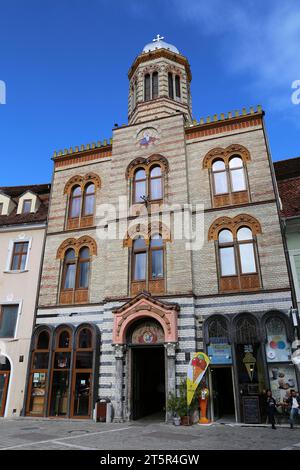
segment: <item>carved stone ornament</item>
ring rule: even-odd
[[[222,229],[229,229],[232,233],[235,239],[237,232],[240,227],[245,226],[249,227],[251,229],[254,236],[259,233],[262,233],[261,225],[257,219],[250,215],[246,214],[241,214],[232,218],[225,216],[219,218],[214,221],[210,227],[208,233],[208,241],[212,240],[217,241],[219,233]]]
[[[225,148],[215,148],[209,151],[205,156],[203,160],[203,169],[211,168],[213,162],[218,156],[224,161],[226,166],[228,164],[229,160],[233,155],[237,155],[241,157],[245,163],[251,160],[250,152],[243,146],[239,144],[233,144]]]
[[[71,178],[66,184],[64,190],[64,194],[70,194],[73,187],[76,186],[80,186],[83,192],[85,186],[89,183],[93,183],[94,184],[96,188],[100,189],[101,187],[101,182],[100,178],[97,174],[90,172],[83,176],[77,175],[76,175]]]
[[[176,353],[177,343],[167,343],[165,344],[166,352],[168,357],[175,357],[176,355]]]
[[[90,253],[93,255],[97,255],[97,245],[95,240],[89,236],[85,235],[86,236],[83,236],[78,239],[73,238],[69,238],[63,242],[60,246],[57,251],[57,259],[59,259],[63,260],[65,256],[65,252],[70,248],[74,249],[75,253],[75,257],[79,255],[79,252],[82,247],[87,247],[90,249]]]

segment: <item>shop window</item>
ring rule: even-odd
[[[29,388],[27,406],[27,414],[34,416],[43,416],[46,411],[46,388],[48,376],[49,359],[50,349],[49,350],[50,342],[50,335],[48,330],[41,330],[35,339],[35,347],[32,353],[31,362],[31,369],[29,379]]]
[[[206,339],[207,349],[207,353],[210,358],[212,365],[222,364],[224,365],[228,365],[232,364],[232,354],[231,347],[229,339],[228,324],[224,317],[220,316],[215,316],[207,320],[205,333]]]

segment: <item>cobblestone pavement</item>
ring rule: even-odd
[[[190,427],[178,426],[161,422],[135,422],[116,424],[95,423],[89,420],[78,420],[19,418],[12,419],[0,419],[0,450],[39,450],[61,450],[130,450],[134,449],[149,450],[181,450],[226,449],[230,450],[249,449],[300,450],[300,426],[292,430],[285,426],[278,426],[277,430],[273,430],[269,427],[261,426],[256,427],[218,424],[203,427],[196,424]]]

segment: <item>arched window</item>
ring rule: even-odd
[[[77,282],[77,288],[87,289],[89,285],[89,279],[90,257],[90,252],[88,247],[82,247],[79,253],[78,267]]]
[[[231,188],[232,192],[243,191],[247,189],[243,162],[242,158],[238,156],[233,156],[229,161],[229,168],[230,178]]]
[[[63,193],[68,195],[68,211],[65,228],[69,230],[84,227],[92,226],[94,221],[94,217],[96,194],[96,190],[101,187],[101,181],[98,175],[90,172],[84,176],[76,175],[71,178],[66,184]]]
[[[175,92],[176,98],[180,98],[181,96],[180,79],[179,75],[176,75],[175,78]]]
[[[89,216],[94,214],[95,202],[95,185],[92,183],[85,186],[84,193],[83,214],[83,216]]]
[[[170,99],[174,99],[174,94],[173,79],[173,75],[170,71],[168,74],[168,91],[169,97]]]
[[[158,97],[158,72],[153,72],[152,75],[152,99],[154,99]]]
[[[151,91],[150,84],[150,74],[146,74],[144,77],[144,100],[147,101],[151,99],[151,94],[150,96]]]
[[[88,297],[88,293],[90,272],[90,249],[86,246],[82,246],[80,249],[77,258],[73,248],[68,249],[65,254],[63,266],[60,302],[64,304],[77,303],[81,303],[87,301]]]
[[[133,245],[133,275],[132,279],[135,281],[142,281],[146,280],[146,271],[147,255],[147,251],[145,239],[143,237],[139,237],[134,240]]]
[[[225,164],[223,160],[215,160],[212,165],[213,180],[214,194],[218,195],[219,194],[223,194],[228,193],[228,187],[227,174]]]
[[[78,334],[78,343],[77,345],[78,349],[88,349],[92,348],[92,333],[90,328],[85,327],[81,329]]]
[[[44,330],[39,333],[37,340],[37,344],[36,349],[39,350],[48,350],[49,348],[49,346],[50,336],[48,331]]]
[[[254,318],[248,315],[240,316],[236,323],[236,342],[239,344],[249,344],[258,343],[259,341],[257,326]]]
[[[241,227],[233,234],[230,229],[225,228],[219,231],[218,238],[218,250],[220,291],[254,290],[260,287],[260,282],[257,263],[256,243],[253,237],[252,230],[248,227]]]
[[[250,152],[244,147],[238,144],[233,144],[224,149],[219,147],[211,150],[206,154],[203,160],[203,167],[209,169],[209,174],[212,196],[213,207],[220,207],[228,205],[240,204],[249,202],[251,197],[247,175],[247,162],[251,160]]]
[[[62,330],[59,334],[57,340],[57,349],[68,349],[70,346],[70,332],[67,330]]]
[[[143,198],[146,197],[147,192],[146,185],[147,187],[147,182],[146,171],[142,168],[138,168],[140,169],[137,169],[134,175],[134,186],[133,190],[134,196],[134,203],[136,203],[143,202]]]
[[[81,188],[80,186],[76,186],[72,188],[70,200],[69,218],[79,218],[80,216],[81,211],[82,193]]]
[[[161,167],[157,165],[158,166],[153,166],[150,170],[150,186],[149,190],[150,200],[153,200],[162,199],[163,195],[162,186],[162,174]]]
[[[133,204],[142,203],[146,200],[151,202],[152,201],[156,202],[162,200],[164,196],[164,180],[165,176],[164,167],[162,168],[161,164],[157,163],[151,161],[143,167],[138,166],[137,168],[133,170],[132,198]]]
[[[132,250],[132,287],[131,285],[132,294],[135,294],[143,290],[146,290],[151,292],[160,293],[164,292],[164,283],[165,271],[164,267],[165,259],[165,248],[163,239],[161,235],[157,233],[150,238],[147,243],[143,237],[138,237],[133,241]]]
[[[151,271],[150,272],[151,279],[156,280],[154,279],[159,279],[164,277],[164,258],[163,241],[161,235],[155,233],[152,237],[150,241],[150,258],[149,263]]]
[[[62,289],[65,290],[70,289],[74,289],[75,285],[76,273],[76,260],[75,253],[74,249],[71,249],[67,250],[65,255],[63,272],[62,283]]]

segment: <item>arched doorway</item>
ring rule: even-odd
[[[150,318],[143,318],[135,322],[128,328],[126,341],[129,348],[129,357],[131,381],[130,386],[130,400],[131,418],[134,420],[150,417],[152,419],[164,419],[164,411],[166,403],[166,387],[165,364],[164,332],[159,322]]]
[[[7,402],[7,395],[9,383],[11,367],[10,362],[6,356],[0,355],[0,417],[3,417],[5,414],[6,400]]]

